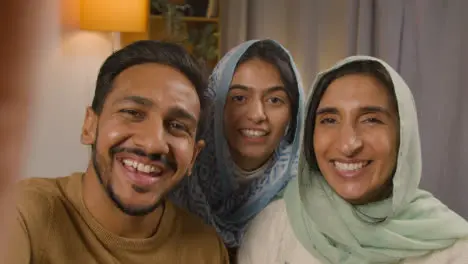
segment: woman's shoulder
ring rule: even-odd
[[[464,264],[468,263],[468,237],[466,238],[460,239],[451,246],[445,249],[435,251],[427,255],[420,257],[408,259],[402,263],[405,264],[436,264],[443,263],[460,264]]]
[[[264,236],[268,236],[268,239],[277,241],[282,236],[282,232],[289,223],[287,216],[285,203],[283,199],[279,199],[272,202],[255,216],[248,224],[244,236],[243,241],[248,244],[254,240],[263,240]]]
[[[263,223],[267,221],[267,222],[280,223],[286,224],[288,219],[287,218],[286,205],[284,199],[281,198],[273,201],[259,213],[256,216],[251,222],[251,224],[255,223],[256,222]]]
[[[285,228],[289,225],[289,221],[286,209],[286,205],[284,199],[278,199],[273,201],[266,207],[255,216],[248,224],[245,236],[248,237],[249,235],[256,236],[263,234],[270,233],[269,236],[273,236],[277,237],[281,236]]]
[[[319,263],[300,243],[296,238],[290,224],[286,209],[286,205],[284,199],[279,199],[272,202],[253,219],[249,224],[240,248],[238,254],[238,263],[243,264],[268,263],[277,264],[289,263],[296,264],[309,263],[307,264]]]
[[[279,249],[283,243],[283,235],[284,229],[288,223],[287,218],[285,204],[283,199],[279,199],[272,202],[259,213],[249,223],[243,237],[238,253],[238,263],[244,264],[265,263],[277,263],[278,254]]]

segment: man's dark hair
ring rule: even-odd
[[[382,64],[376,61],[367,60],[365,61],[357,61],[351,62],[335,70],[329,72],[324,75],[316,85],[314,92],[314,94],[306,113],[304,136],[305,155],[307,162],[312,169],[318,170],[318,165],[316,159],[313,142],[315,125],[315,114],[322,98],[329,85],[338,78],[348,75],[357,74],[365,74],[373,77],[383,84],[386,89],[387,87],[390,97],[390,103],[395,109],[398,112],[397,102],[393,83],[389,73]]]
[[[297,115],[299,104],[299,90],[298,82],[294,73],[289,56],[286,51],[273,41],[269,40],[262,40],[251,45],[242,56],[237,64],[237,67],[243,63],[255,58],[260,59],[275,66],[278,70],[291,104],[291,119],[288,131],[286,137],[287,142],[292,143],[294,139],[295,132],[297,125]]]
[[[115,78],[123,71],[133,66],[148,63],[156,63],[168,66],[178,70],[188,78],[195,87],[200,103],[200,118],[197,135],[201,135],[202,131],[205,127],[204,116],[204,112],[207,108],[208,101],[205,96],[205,91],[207,87],[207,76],[205,71],[189,53],[181,46],[176,44],[151,40],[142,40],[133,43],[115,52],[110,56],[106,60],[101,67],[98,76],[96,84],[95,93],[91,106],[93,110],[97,115],[101,114],[106,98],[112,90]]]

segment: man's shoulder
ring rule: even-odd
[[[176,217],[177,227],[181,244],[187,245],[185,249],[191,255],[195,255],[199,258],[209,260],[209,263],[228,263],[228,256],[227,251],[222,240],[216,231],[214,227],[205,223],[201,218],[185,210],[174,205],[176,213]],[[196,250],[197,254],[193,254]]]
[[[24,197],[50,198],[60,195],[60,186],[67,182],[72,176],[65,176],[67,177],[51,178],[29,178],[21,180],[16,184],[15,189],[16,195],[18,199],[17,202],[22,202]]]
[[[16,207],[22,218],[26,221],[29,219],[33,219],[35,221],[39,221],[48,219],[53,215],[53,211],[57,204],[61,203],[63,196],[63,192],[62,188],[69,180],[73,176],[66,176],[68,177],[50,178],[30,178],[19,181],[15,187]]]
[[[177,205],[172,204],[175,210],[176,214],[176,218],[179,224],[179,228],[181,228],[181,232],[185,235],[191,235],[191,234],[207,238],[213,238],[217,239],[218,237],[215,228],[210,225],[206,223],[199,217],[194,214],[187,211],[187,210],[177,206]]]

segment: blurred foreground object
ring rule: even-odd
[[[38,25],[37,17],[34,10],[39,10],[40,1],[28,0],[2,0],[0,4],[0,55],[2,59],[0,65],[0,144],[2,148],[0,154],[0,167],[2,171],[0,175],[0,235],[0,263],[3,263],[3,254],[7,244],[5,233],[8,229],[9,217],[14,216],[8,210],[13,209],[11,186],[20,176],[23,164],[23,151],[27,128],[28,112],[32,92],[31,83],[33,72],[31,67],[32,63],[37,34],[32,26]]]

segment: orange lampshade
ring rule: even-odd
[[[149,12],[149,0],[81,0],[80,7],[80,28],[86,30],[108,31],[119,32],[143,32],[147,31],[147,27]]]

